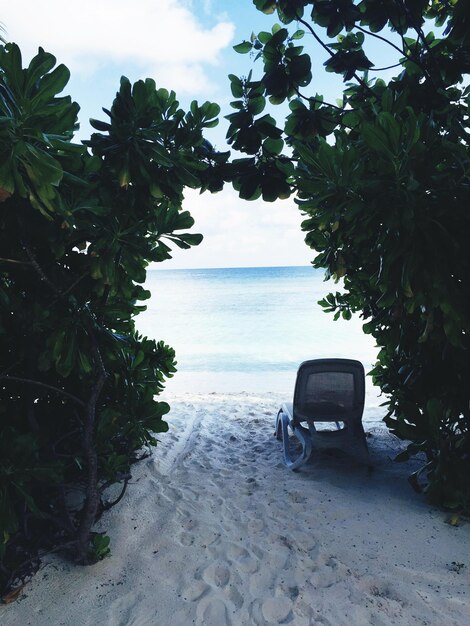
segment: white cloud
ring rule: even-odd
[[[184,89],[185,83],[181,79],[183,68],[187,75],[188,90],[194,92],[195,85],[204,89],[210,84],[203,66],[214,66],[218,64],[221,51],[231,43],[235,27],[230,21],[221,21],[206,29],[190,10],[191,5],[180,0],[113,0],[84,0],[77,6],[61,0],[52,0],[33,2],[29,0],[16,0],[2,9],[2,18],[7,30],[7,39],[18,42],[27,57],[32,56],[40,45],[57,56],[60,61],[66,63],[73,72],[92,72],[109,62],[133,62],[141,66],[143,70],[150,68],[158,73],[175,74]]]
[[[190,211],[196,222],[192,230],[204,234],[204,240],[200,245],[189,250],[173,250],[173,259],[157,266],[166,269],[173,269],[189,267],[239,267],[262,266],[308,265],[315,255],[306,245],[304,241],[305,234],[300,230],[300,224],[303,218],[293,200],[278,201],[273,203],[266,203],[261,200],[250,202],[239,199],[237,193],[228,186],[218,194],[199,194],[191,190],[187,190],[184,208]]]
[[[199,99],[202,101],[211,97],[216,91],[216,87],[207,75],[202,64],[192,64],[177,63],[169,65],[157,65],[150,70],[150,74],[156,81],[158,87],[163,86],[175,91],[177,95],[184,93],[192,96],[198,94],[203,94],[204,98]]]

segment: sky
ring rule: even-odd
[[[248,75],[253,60],[233,52],[233,46],[261,30],[270,30],[276,16],[266,16],[257,11],[250,0],[104,0],[83,0],[78,4],[55,0],[16,0],[3,6],[0,18],[6,31],[6,39],[17,43],[22,50],[25,66],[40,45],[71,69],[71,80],[64,91],[80,104],[80,130],[75,139],[86,139],[90,133],[89,118],[107,119],[100,108],[110,108],[122,75],[133,81],[148,77],[155,78],[157,86],[175,90],[182,108],[187,108],[192,99],[217,101],[222,109],[221,118],[233,111],[228,104],[232,98],[227,74]],[[198,247],[182,251],[176,248],[172,259],[159,265],[163,269],[308,265],[316,254],[306,246],[300,224],[303,218],[292,199],[271,203],[242,201],[228,184],[223,192],[214,195],[186,190],[183,208],[190,211],[196,221],[193,231],[204,234],[204,240]],[[341,85],[323,71],[321,49],[311,57],[319,67],[312,90],[326,95],[332,101],[341,95]],[[222,119],[219,126],[205,134],[218,150],[226,150],[225,137],[227,122]]]

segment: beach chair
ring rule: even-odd
[[[305,361],[299,366],[294,393],[293,404],[283,404],[277,414],[275,436],[283,442],[285,464],[292,470],[296,470],[308,460],[314,448],[339,448],[354,455],[370,466],[369,454],[362,422],[365,398],[365,378],[363,365],[359,361],[347,359],[331,358]],[[316,427],[320,423],[327,427],[321,430]]]

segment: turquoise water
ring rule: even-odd
[[[360,319],[333,321],[332,315],[324,313],[316,302],[331,290],[337,291],[338,285],[323,282],[323,272],[309,267],[271,267],[267,268],[204,269],[190,270],[155,270],[149,272],[146,286],[152,293],[147,310],[136,319],[138,327],[145,335],[166,341],[177,351],[178,372],[167,386],[168,390],[197,392],[238,391],[292,391],[297,367],[302,360],[324,357],[358,358],[368,370],[375,359],[376,350],[370,337],[362,333]]]

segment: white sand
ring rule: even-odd
[[[411,490],[405,478],[413,467],[390,461],[401,444],[381,427],[379,408],[367,409],[365,427],[372,435],[369,446],[376,469],[373,474],[343,454],[320,453],[298,473],[289,472],[282,464],[281,444],[273,437],[274,419],[280,401],[287,399],[274,394],[212,394],[201,396],[184,394],[171,398],[170,432],[163,436],[154,456],[134,467],[134,478],[124,499],[101,522],[112,538],[112,556],[89,568],[74,567],[56,557],[49,557],[15,604],[0,607],[0,626],[54,625],[173,626],[244,626],[276,624],[307,625],[461,625],[470,623],[470,523],[455,527],[445,523],[446,514],[431,507]]]

